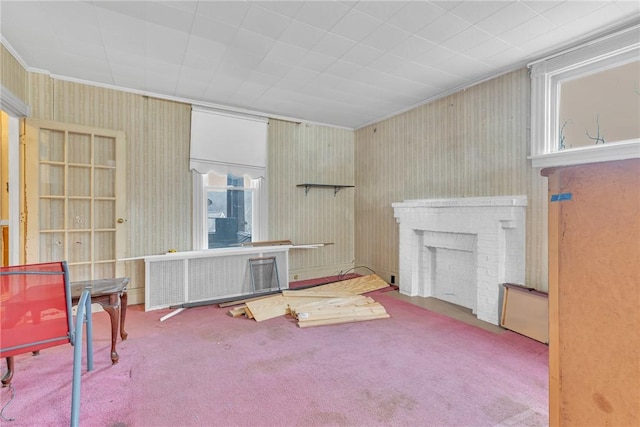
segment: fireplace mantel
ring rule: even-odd
[[[472,309],[479,319],[499,325],[500,283],[525,283],[525,221],[527,196],[498,196],[443,199],[427,199],[409,200],[393,204],[394,214],[400,226],[399,269],[400,293],[411,296],[435,297]]]

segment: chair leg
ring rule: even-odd
[[[5,375],[3,376],[1,380],[2,384],[2,387],[6,387],[10,385],[13,377],[14,369],[14,358],[12,357],[7,357],[6,360],[7,367],[7,371]]]

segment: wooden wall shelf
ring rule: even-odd
[[[337,193],[337,192],[344,188],[352,188],[355,186],[351,185],[345,185],[323,184],[319,184],[306,183],[302,184],[298,184],[297,187],[304,187],[305,189],[305,195],[307,195],[311,188],[333,188],[334,190],[334,197]]]

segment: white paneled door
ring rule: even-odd
[[[127,233],[125,173],[126,169],[125,137],[124,132],[93,128],[63,123],[27,120],[25,156],[26,230],[25,250],[27,263],[68,260],[71,281],[79,281],[124,276],[124,265],[116,260],[125,256]]]

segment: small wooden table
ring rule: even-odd
[[[70,283],[73,304],[77,303],[83,290],[88,288],[91,293],[91,302],[100,304],[110,317],[111,323],[111,359],[113,364],[118,362],[119,356],[116,350],[116,345],[118,329],[122,340],[126,339],[128,335],[124,328],[126,316],[127,300],[127,286],[129,282],[129,278],[112,278],[75,282]]]

